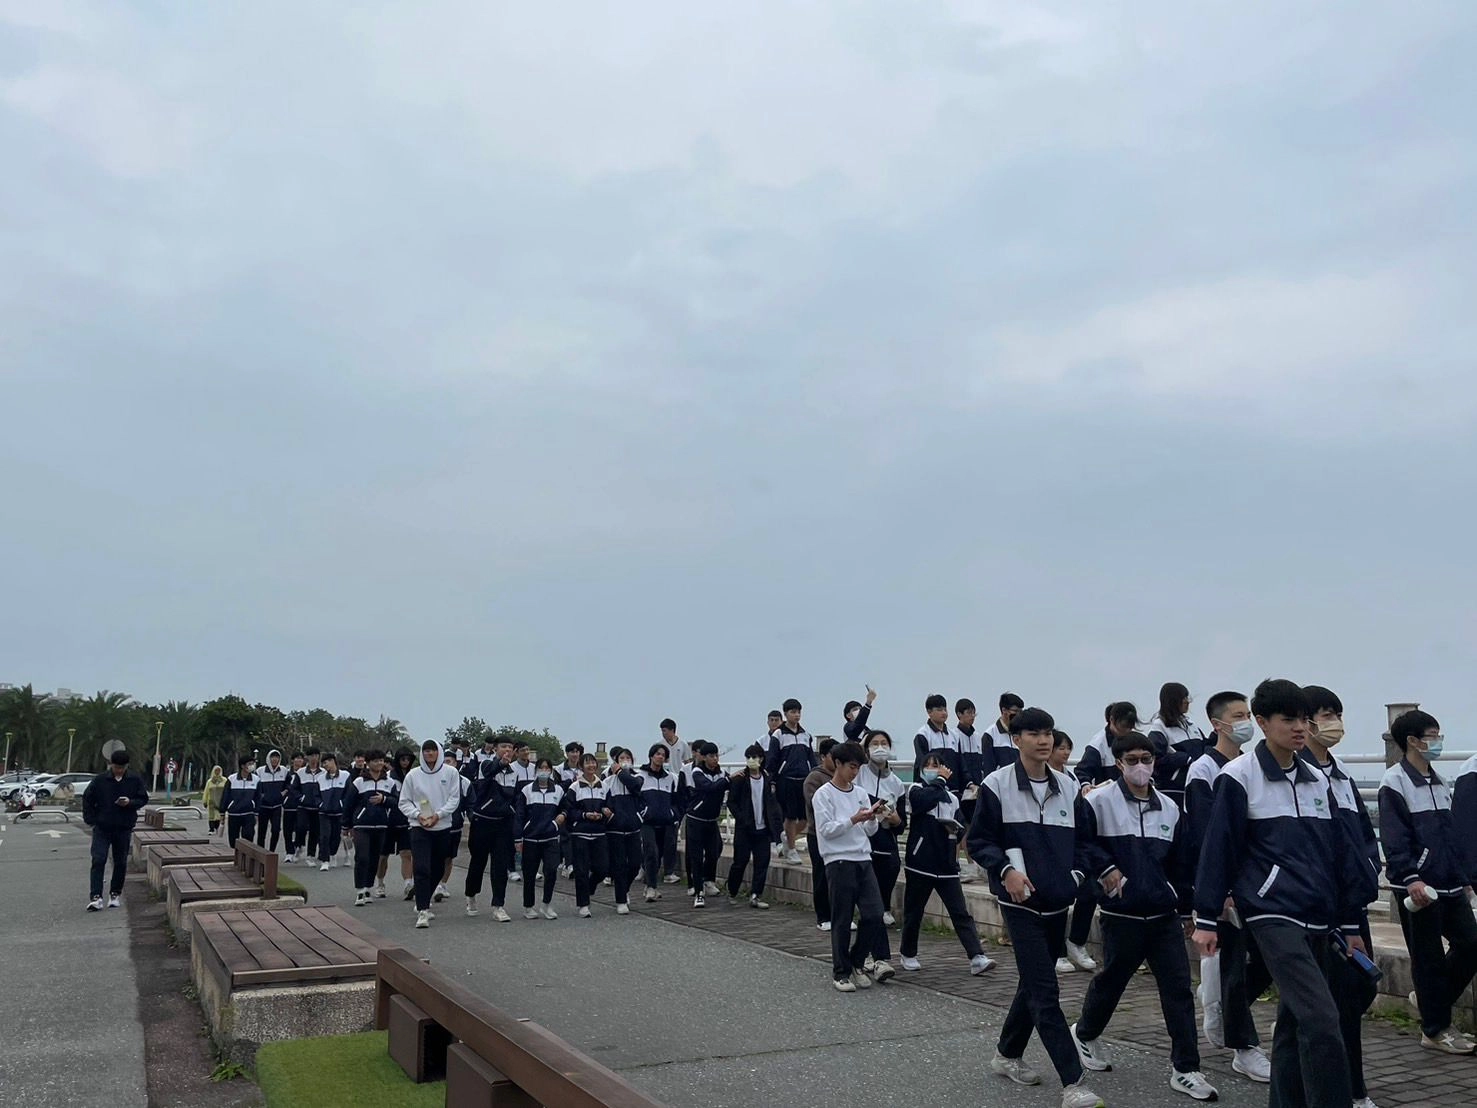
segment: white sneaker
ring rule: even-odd
[[[604,886],[613,886],[613,879],[609,877],[605,877],[601,883]]]
[[[465,914],[470,917],[478,916],[479,912],[475,897],[468,896],[464,899],[466,900]]]
[[[830,921],[825,921],[817,924],[817,929],[823,932],[829,932],[833,929]]]
[[[1069,1028],[1072,1039],[1077,1049],[1079,1057],[1084,1068],[1096,1072],[1108,1072],[1112,1070],[1112,1066],[1106,1055],[1104,1048],[1095,1040],[1087,1041],[1080,1038],[1077,1032],[1077,1023],[1072,1023]]]
[[[628,903],[621,903],[616,905],[615,910],[617,915],[628,915],[630,910]]]
[[[862,971],[857,970],[852,972],[851,979],[855,986],[860,989],[866,989],[871,987],[873,983],[872,978]]]
[[[543,917],[548,920],[556,920],[558,916],[551,904],[544,904],[542,911]]]
[[[357,890],[354,904],[355,908],[365,906],[368,902],[368,893],[362,890]]]
[[[1218,999],[1206,1001],[1203,986],[1200,990],[1203,1009],[1202,1027],[1205,1038],[1212,1045],[1219,1048],[1225,1048],[1222,1004]]]
[[[709,881],[703,883],[703,891],[706,896],[715,896],[720,894],[720,888],[716,883]]]
[[[418,912],[415,924],[415,928],[422,929],[429,927],[431,917],[429,911],[423,910]]]
[[[572,865],[567,864],[560,866],[559,875],[567,879],[573,877],[573,869]]]
[[[989,1068],[996,1074],[1007,1078],[1018,1085],[1033,1086],[1041,1084],[1041,1079],[1038,1073],[1032,1069],[1019,1058],[1007,1058],[997,1052],[989,1063]]]
[[[1370,1098],[1366,1096],[1353,1102],[1352,1108],[1378,1108],[1375,1102]]]
[[[319,868],[320,872],[326,872],[330,869],[329,862],[325,861],[321,863]]]
[[[1098,968],[1098,964],[1091,956],[1083,946],[1067,941],[1066,946],[1067,957],[1077,968],[1087,972],[1093,972]]]
[[[694,898],[692,907],[697,908],[701,908],[705,907],[705,897],[700,891]]]
[[[433,894],[433,902],[439,902],[448,898],[449,893],[445,883],[438,883]]]
[[[763,910],[768,910],[770,907],[769,903],[761,899],[756,895],[751,895],[749,899],[749,906],[754,909]]]
[[[121,907],[120,898],[117,894],[110,895],[106,906],[110,909],[115,909]]]
[[[647,902],[653,902],[659,899],[661,894],[655,888],[646,888],[644,895],[644,900]]]
[[[522,879],[521,873],[516,870],[510,872],[509,879],[512,882],[517,883],[521,883]]]
[[[427,917],[433,920],[437,917],[434,910],[428,908],[426,911]]]
[[[993,968],[997,964],[985,954],[981,954],[971,958],[970,963],[970,970],[971,974],[977,976],[982,974]]]
[[[525,919],[530,920],[534,920],[539,918],[539,912],[534,908],[531,907],[526,909],[523,914]]]
[[[663,883],[668,884],[675,884],[679,883],[680,879],[675,873],[671,874],[667,874],[663,879]]]
[[[900,964],[903,970],[912,972],[921,970],[921,963],[916,957],[902,956],[900,960]]]
[[[92,899],[88,902],[86,910],[93,912],[104,910],[105,902],[101,895]]]
[[[591,911],[588,906],[578,907],[577,915],[582,918],[591,918]]]
[[[887,961],[875,962],[870,972],[873,979],[878,983],[885,983],[895,976],[896,972],[892,966]]]
[[[492,914],[494,921],[499,922],[510,922],[511,918],[502,906],[494,906]]]
[[[833,986],[837,991],[845,993],[856,993],[857,987],[850,978],[833,979]]]
[[[888,911],[883,913],[883,921],[886,926],[890,927],[894,925],[896,921],[892,912]]]
[[[408,901],[412,899],[414,895],[414,881],[409,879],[404,880],[403,899]]]
[[[1422,1035],[1420,1045],[1426,1049],[1456,1055],[1468,1055],[1474,1052],[1474,1043],[1453,1027],[1449,1027],[1435,1036]]]
[[[1168,1084],[1172,1090],[1182,1093],[1194,1099],[1203,1101],[1216,1100],[1219,1093],[1206,1079],[1202,1073],[1195,1071],[1184,1073],[1173,1070]]]
[[[1075,972],[1076,966],[1067,958],[1063,957],[1057,959],[1055,963],[1055,971],[1057,975],[1066,975]]]
[[[784,853],[784,860],[793,864],[799,864],[801,861],[801,855],[797,848],[788,848]]]
[[[387,896],[385,884],[381,881],[374,887],[373,894],[374,898],[383,899]]]
[[[1106,1108],[1104,1100],[1097,1094],[1080,1083],[1064,1087],[1061,1103],[1062,1108]]]
[[[1234,1050],[1232,1065],[1234,1071],[1257,1083],[1270,1083],[1271,1073],[1270,1061],[1259,1046]]]

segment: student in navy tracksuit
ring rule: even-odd
[[[745,751],[746,769],[730,778],[727,803],[734,822],[733,859],[727,880],[728,893],[731,901],[736,899],[743,881],[744,872],[751,859],[753,868],[749,900],[750,908],[769,909],[763,897],[772,846],[780,841],[783,818],[772,781],[763,769],[764,746],[754,742]]]
[[[977,709],[973,701],[967,698],[960,698],[955,705],[955,740],[960,766],[960,774],[953,787],[960,802],[959,821],[966,828],[972,820],[980,787],[985,777],[994,767],[993,750],[986,751],[986,734],[976,726]],[[965,853],[961,866],[961,879],[973,879],[982,875]],[[960,850],[964,851],[961,839]]]
[[[308,864],[312,863],[318,852],[320,826],[321,784],[324,773],[321,764],[321,751],[315,747],[305,752],[305,765],[298,770],[289,781],[289,800],[297,808],[297,850],[293,856],[293,861],[302,861],[304,847]]]
[[[1091,877],[1105,891],[1101,903],[1105,964],[1089,985],[1079,1020],[1070,1028],[1084,1066],[1096,1072],[1113,1068],[1099,1039],[1134,974],[1147,961],[1156,982],[1171,1049],[1170,1089],[1198,1100],[1214,1100],[1218,1093],[1201,1074],[1191,979],[1179,912],[1191,904],[1191,877],[1179,808],[1152,785],[1156,747],[1145,735],[1135,733],[1116,740],[1112,746],[1121,780],[1087,793],[1079,834],[1084,837]]]
[[[1226,908],[1216,922],[1217,950],[1200,958],[1200,990],[1205,1038],[1213,1045],[1233,1050],[1232,1070],[1260,1083],[1270,1082],[1271,1068],[1252,1017],[1251,1006],[1271,983],[1271,975],[1252,934],[1234,907]],[[1256,728],[1246,695],[1229,689],[1211,696],[1206,709],[1215,735],[1215,744],[1191,765],[1187,777],[1184,821],[1188,856],[1197,868],[1212,812],[1214,783],[1222,769],[1240,756],[1255,737]]]
[[[1019,1084],[1039,1084],[1041,1079],[1021,1058],[1033,1030],[1039,1035],[1062,1083],[1062,1108],[1094,1108],[1100,1102],[1095,1093],[1083,1086],[1083,1068],[1062,1012],[1055,963],[1066,944],[1066,915],[1088,866],[1077,833],[1081,802],[1075,780],[1050,768],[1056,722],[1048,712],[1027,707],[1010,719],[1010,734],[1020,758],[986,776],[969,830],[969,854],[987,873],[1015,953],[1019,981],[990,1064],[991,1070]]]
[[[577,915],[587,918],[591,915],[589,904],[592,893],[607,874],[609,865],[607,829],[614,814],[608,803],[609,784],[598,775],[598,762],[594,754],[583,754],[581,762],[581,775],[567,785],[565,805],[571,836]]]
[[[902,968],[911,972],[922,968],[917,956],[918,939],[927,902],[937,893],[970,960],[971,974],[979,975],[996,964],[983,952],[976,925],[966,905],[959,876],[958,844],[963,834],[960,803],[948,786],[950,772],[937,755],[930,753],[924,760],[919,780],[910,786],[905,802],[911,821],[904,863],[906,874],[903,921],[900,946]]]
[[[648,902],[660,899],[661,894],[657,887],[668,838],[674,835],[680,818],[676,775],[666,768],[667,745],[659,742],[650,747],[648,765],[638,773],[640,784],[638,804],[642,825],[643,867],[646,890],[643,898]]]
[[[1183,804],[1186,774],[1191,763],[1204,752],[1205,740],[1203,732],[1188,716],[1192,698],[1187,687],[1177,682],[1169,682],[1160,687],[1160,710],[1149,723],[1147,733],[1156,748],[1155,771],[1155,786],[1179,805]]]
[[[573,741],[565,744],[565,760],[557,767],[556,780],[567,792],[582,773],[582,759],[585,751],[581,743]],[[572,878],[574,857],[571,836],[571,821],[566,823],[561,831],[560,844],[560,863],[563,876]]]
[[[1075,779],[1051,770],[1048,763],[1054,740],[1054,719],[1045,710],[1034,708],[1020,710],[1009,722],[1012,736],[1019,758],[987,775],[967,840],[971,857],[987,872],[1013,946],[1019,974],[1019,985],[1001,1030],[991,1070],[1020,1084],[1037,1085],[1041,1078],[1023,1062],[1022,1055],[1033,1031],[1037,1031],[1064,1087],[1063,1108],[1096,1108],[1100,1098],[1081,1085],[1082,1066],[1061,1008],[1055,962],[1064,949],[1067,914],[1086,870],[1084,846],[1077,834],[1081,801]]]
[[[705,895],[717,895],[716,874],[722,844],[718,823],[730,780],[720,767],[718,746],[701,740],[693,745],[693,764],[683,770],[680,778],[678,804],[686,819],[686,862],[694,908],[705,907]]]
[[[537,879],[541,867],[543,872],[543,917],[552,920],[557,918],[552,901],[558,874],[558,832],[567,821],[563,808],[564,791],[554,780],[553,766],[549,759],[541,758],[536,762],[534,782],[523,787],[518,796],[518,819],[523,843],[524,917],[532,920],[539,915],[534,906]]]
[[[629,890],[642,864],[642,825],[640,813],[640,797],[643,781],[633,770],[631,752],[617,745],[611,749],[611,763],[607,777],[607,803],[612,812],[606,829],[610,879],[612,884],[617,914],[628,914]]]
[[[323,773],[319,781],[319,821],[318,854],[320,869],[325,871],[338,864],[337,856],[342,842],[343,819],[345,794],[349,781],[347,772],[339,769],[335,753],[328,753],[323,756]]]
[[[384,752],[367,751],[364,771],[349,786],[344,818],[355,840],[354,858],[356,906],[363,906],[369,903],[377,877],[377,869],[383,855],[383,845],[393,813],[398,812],[398,782],[388,774]]]
[[[1229,894],[1261,950],[1280,994],[1271,1061],[1270,1104],[1301,1104],[1312,1108],[1343,1108],[1353,1103],[1348,1068],[1327,1061],[1344,1055],[1338,1008],[1328,983],[1332,930],[1341,930],[1351,950],[1364,949],[1359,932],[1364,892],[1361,860],[1348,842],[1325,777],[1299,757],[1308,733],[1309,703],[1301,688],[1287,680],[1266,680],[1258,686],[1250,706],[1264,739],[1253,751],[1227,764],[1216,778],[1214,805],[1198,863],[1195,894],[1197,948],[1203,957],[1216,952],[1218,922]]]
[[[1332,748],[1343,739],[1342,702],[1330,689],[1311,685],[1304,688],[1312,716],[1307,746],[1301,756],[1327,777],[1341,824],[1354,851],[1366,861],[1364,898],[1366,905],[1379,896],[1380,849],[1360,791],[1332,754]],[[1369,1102],[1362,1061],[1362,1018],[1377,996],[1377,984],[1352,961],[1336,957],[1330,963],[1330,986],[1339,1009],[1342,1038],[1356,1108],[1362,1108]],[[1360,920],[1360,935],[1367,950],[1373,948],[1366,909]]]
[[[1451,1007],[1477,973],[1477,924],[1468,901],[1468,891],[1476,879],[1467,850],[1458,838],[1452,812],[1451,791],[1430,762],[1441,754],[1444,742],[1437,719],[1419,710],[1402,714],[1390,726],[1390,736],[1403,752],[1402,760],[1386,772],[1379,789],[1380,833],[1390,882],[1403,888],[1417,910],[1408,911],[1401,896],[1397,907],[1407,946],[1423,1032],[1421,1046],[1446,1053],[1471,1054],[1473,1042],[1451,1025]]]
[[[381,898],[386,896],[384,881],[391,857],[400,857],[404,900],[410,900],[414,897],[413,863],[411,848],[410,822],[396,801],[396,807],[391,811],[382,849],[382,854],[378,869],[378,882],[375,889],[375,896]],[[415,751],[403,746],[394,756],[388,775],[396,782],[398,788],[402,788],[407,775],[416,766],[418,759]]]
[[[283,789],[282,818],[284,862],[294,860],[300,842],[298,824],[299,798],[292,787],[297,774],[305,765],[305,757],[301,752],[292,754],[287,767],[287,775]]]
[[[785,720],[771,733],[766,769],[777,782],[777,794],[785,819],[783,860],[797,864],[801,859],[795,842],[805,829],[807,818],[804,790],[805,779],[819,763],[811,736],[801,725],[802,705],[797,699],[791,698],[783,702]]]
[[[491,905],[496,922],[508,922],[511,918],[504,909],[509,868],[512,864],[519,785],[512,770],[513,748],[511,741],[503,740],[495,744],[491,752],[482,752],[470,762],[477,775],[470,783],[466,805],[469,827],[469,864],[464,888],[467,915],[476,915],[476,899],[482,890],[483,872],[487,869],[491,888]]]
[[[257,784],[254,776],[255,762],[251,755],[243,755],[238,758],[238,772],[227,778],[221,801],[221,809],[226,814],[228,845],[234,849],[237,838],[244,835],[249,842],[254,838],[257,797]]]
[[[1140,726],[1136,707],[1129,701],[1109,703],[1104,710],[1105,726],[1089,739],[1077,762],[1074,774],[1082,784],[1093,786],[1117,779],[1118,773],[1112,751],[1112,742],[1133,733]]]
[[[885,730],[871,730],[863,747],[867,757],[855,780],[855,785],[866,793],[871,804],[885,803],[888,809],[877,816],[878,829],[871,837],[872,863],[884,909],[884,926],[892,926],[895,921],[892,906],[897,883],[902,868],[899,850],[899,836],[907,830],[907,786],[890,767],[893,750],[890,736]]]
[[[1024,709],[1024,700],[1015,693],[1002,693],[999,699],[999,717],[984,733],[982,744],[984,748],[986,775],[994,770],[1014,763],[1019,755],[1011,736],[1010,725],[1014,717]]]
[[[849,700],[843,708],[843,730],[846,741],[852,741],[864,746],[869,730],[867,725],[877,693],[868,685],[865,703]],[[776,719],[775,726],[779,725]]]
[[[931,753],[938,754],[941,763],[950,770],[953,780],[962,782],[962,775],[957,736],[948,724],[948,706],[946,698],[940,694],[931,694],[925,700],[926,720],[916,733],[913,742],[914,751],[913,776],[915,781],[920,774],[924,759]],[[962,784],[956,784],[954,789],[956,793],[962,789]]]
[[[257,815],[256,844],[276,852],[282,828],[284,801],[291,770],[283,764],[281,752],[274,749],[269,751],[266,766],[256,770],[255,776],[257,784]],[[268,844],[268,831],[270,827],[270,844]]]

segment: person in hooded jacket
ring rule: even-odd
[[[477,915],[476,897],[481,893],[484,868],[488,870],[491,889],[491,905],[496,922],[509,922],[511,918],[504,909],[509,867],[512,861],[519,786],[512,770],[513,748],[511,740],[497,741],[490,755],[473,760],[477,775],[471,784],[466,803],[469,828],[469,864],[464,888],[467,915]]]
[[[593,891],[607,874],[609,857],[606,829],[614,813],[608,802],[609,783],[598,775],[598,761],[594,754],[581,754],[581,775],[566,787],[566,825],[570,831],[577,912],[580,917],[590,918],[590,899]]]
[[[736,903],[746,868],[752,858],[753,871],[750,886],[749,904],[751,908],[766,910],[770,907],[763,897],[773,846],[780,842],[783,822],[783,816],[773,781],[763,768],[765,749],[761,743],[753,743],[745,751],[746,769],[731,778],[726,802],[734,820],[733,859],[727,880],[730,901]]]
[[[907,787],[891,769],[892,745],[890,735],[883,730],[870,730],[865,745],[867,759],[857,775],[855,784],[867,794],[871,803],[885,802],[887,809],[878,819],[878,830],[870,837],[872,862],[884,908],[883,919],[885,926],[893,926],[895,919],[892,909],[894,894],[901,869],[898,838],[907,829],[906,797]]]
[[[536,764],[534,781],[523,787],[518,796],[517,817],[523,843],[524,915],[526,919],[537,919],[540,913],[534,906],[538,876],[541,869],[543,874],[542,916],[550,920],[558,919],[552,901],[558,876],[559,832],[568,820],[563,810],[564,790],[555,782],[552,762],[547,758],[539,758]]]
[[[409,900],[414,896],[413,867],[410,843],[410,825],[404,813],[400,811],[398,801],[390,811],[377,872],[377,882],[374,892],[376,898],[386,897],[385,881],[391,857],[399,857],[403,887],[403,898]],[[397,784],[397,792],[402,787],[406,776],[417,763],[417,755],[410,747],[402,747],[395,754],[393,762],[389,769],[389,776]]]
[[[705,907],[705,895],[717,895],[716,872],[722,845],[718,822],[728,787],[728,777],[720,768],[717,744],[700,740],[692,745],[693,763],[682,770],[679,778],[678,807],[686,815],[686,865],[689,883],[689,895],[694,897],[693,908]]]
[[[949,915],[954,930],[970,960],[970,972],[976,976],[994,967],[994,962],[984,953],[977,927],[965,901],[959,874],[958,844],[963,834],[960,800],[948,786],[951,772],[936,753],[926,755],[918,781],[910,786],[905,801],[911,823],[904,864],[906,872],[903,921],[900,948],[902,969],[909,971],[919,971],[918,941],[926,906],[936,892]]]
[[[257,787],[254,775],[254,759],[249,754],[238,757],[238,772],[227,778],[221,801],[226,818],[228,847],[234,848],[237,838],[244,835],[248,841],[252,840],[255,828]]]
[[[643,898],[649,902],[661,898],[658,881],[668,838],[674,835],[681,816],[677,793],[677,778],[665,765],[668,746],[659,742],[650,747],[648,765],[640,771],[639,808],[642,824],[643,867],[646,890]]]
[[[629,891],[642,864],[642,825],[640,813],[640,800],[643,782],[634,770],[631,752],[617,745],[611,752],[611,764],[606,778],[607,804],[612,813],[607,822],[606,831],[610,878],[613,888],[617,914],[624,915],[629,913]]]
[[[366,769],[349,785],[344,817],[355,840],[354,858],[356,906],[369,904],[377,874],[376,870],[383,856],[383,846],[392,813],[397,812],[399,785],[388,773],[383,752],[370,750],[366,755]]]
[[[288,787],[289,803],[297,808],[297,849],[290,860],[294,862],[302,862],[305,847],[307,864],[311,864],[317,855],[320,826],[321,785],[324,774],[321,764],[321,751],[314,746],[305,752],[305,763],[290,779]]]
[[[330,752],[323,756],[323,773],[319,781],[319,851],[318,856],[321,872],[338,865],[337,856],[341,847],[344,817],[345,791],[349,784],[349,774],[338,767],[336,755]]]
[[[222,799],[226,785],[226,778],[220,765],[212,767],[211,773],[202,790],[202,802],[206,808],[209,834],[214,835],[222,826]]]
[[[269,751],[266,766],[256,769],[257,795],[257,813],[256,844],[274,852],[277,850],[282,827],[283,809],[288,782],[291,772],[283,763],[281,751],[274,749]],[[268,846],[268,833],[270,829],[270,842]]]
[[[449,852],[451,821],[463,798],[460,774],[442,758],[441,743],[429,738],[422,745],[419,765],[410,770],[401,786],[399,807],[409,823],[414,876],[414,891],[417,913],[416,928],[427,928],[432,918],[431,898]]]

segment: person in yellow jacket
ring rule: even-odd
[[[221,802],[226,783],[221,765],[213,766],[211,774],[204,787],[202,794],[202,799],[206,807],[209,824],[209,832],[215,835],[222,822]]]

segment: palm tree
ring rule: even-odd
[[[89,698],[75,701],[68,705],[63,714],[66,726],[76,730],[74,761],[81,766],[101,766],[101,745],[115,738],[130,747],[138,748],[136,704],[129,694],[102,690]],[[67,737],[59,734],[52,742],[59,759],[65,757]]]
[[[14,735],[14,745],[11,752],[12,761],[22,766],[34,766],[45,759],[47,745],[54,735],[58,714],[58,703],[46,694],[36,694],[30,683],[17,689],[7,690],[0,699],[0,729]]]
[[[391,749],[407,741],[409,736],[407,728],[399,721],[382,714],[373,728],[374,734],[385,750]]]
[[[199,708],[186,701],[172,701],[150,708],[147,715],[145,741],[142,751],[143,761],[151,764],[156,735],[163,750],[178,758],[181,766],[191,765],[196,775],[208,775],[210,766],[200,767],[205,758],[199,738]],[[163,723],[163,729],[155,731],[157,723]]]

